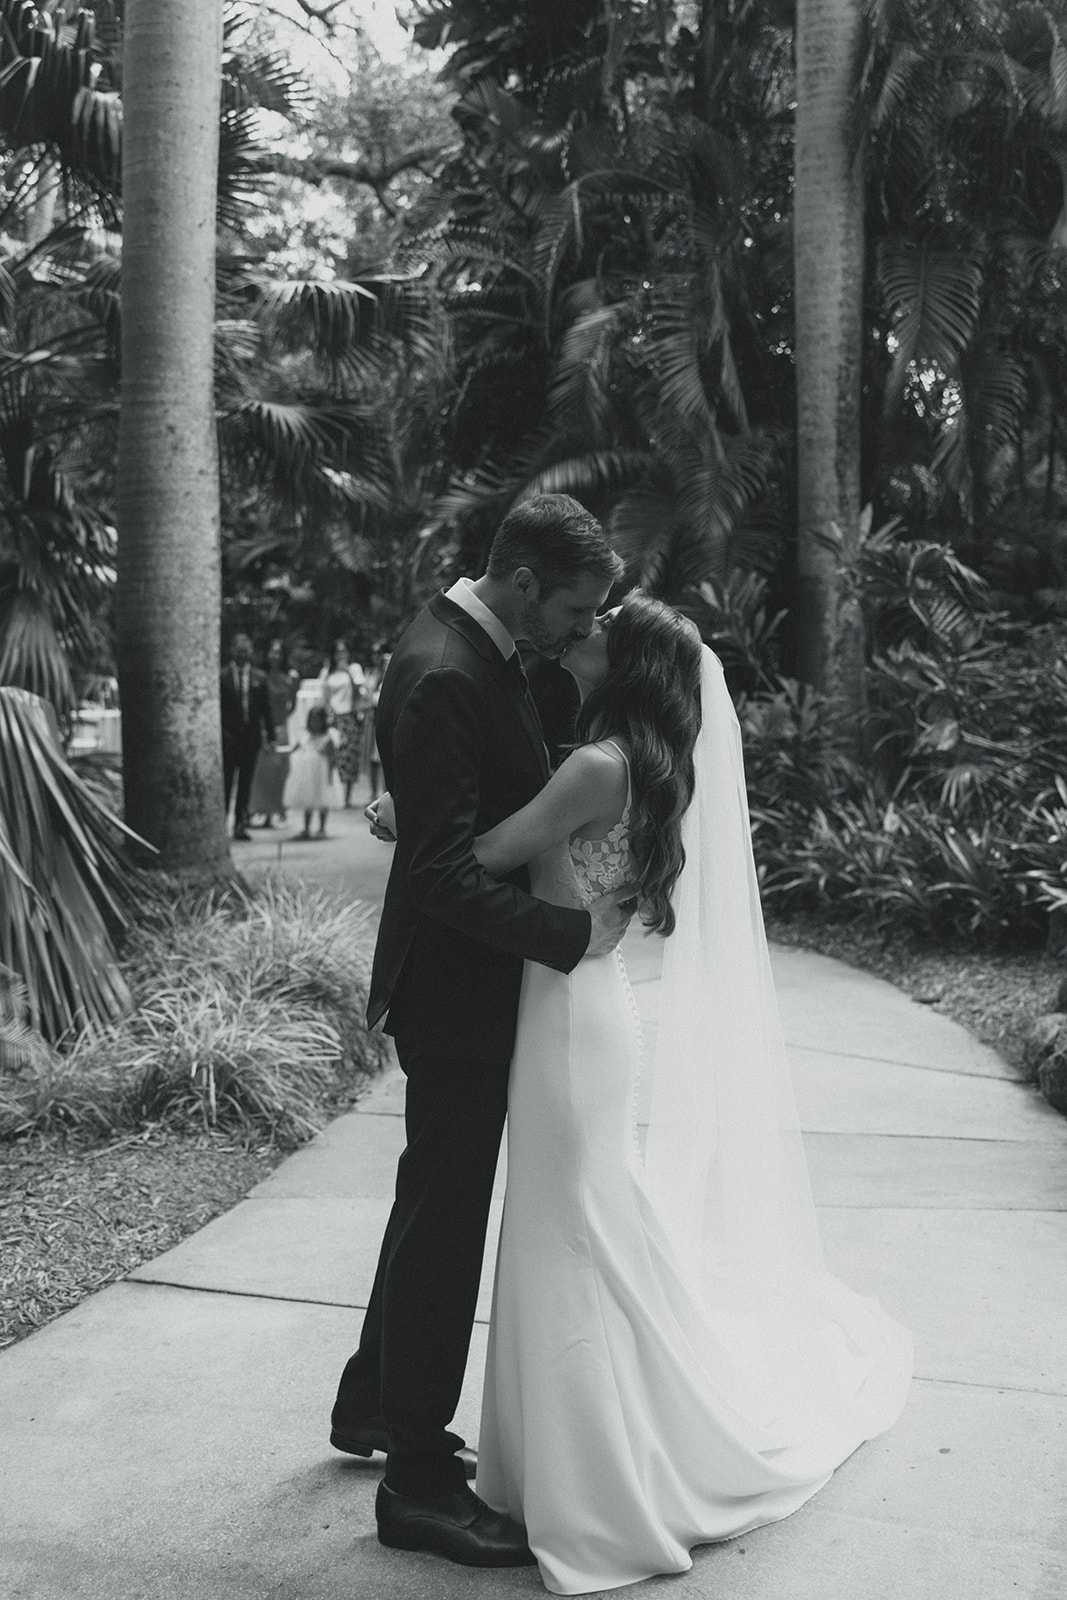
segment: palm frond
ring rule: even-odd
[[[1061,8],[1058,13],[1045,4],[1027,3],[1013,5],[1002,38],[1004,61],[1012,63],[1021,100],[1028,111],[1039,119],[1061,129],[1067,116],[1067,30]]]
[[[77,702],[67,654],[60,642],[51,612],[42,596],[31,590],[22,589],[15,592],[0,612],[0,684],[24,689],[50,703],[62,721],[69,719]]]
[[[405,337],[416,347],[423,341],[432,348],[432,333],[416,282],[408,278],[383,274],[359,280],[256,280],[253,290],[256,314],[275,329],[284,347],[292,349],[310,349],[316,357],[332,365],[358,367],[361,358],[372,364],[387,353],[389,336]]]
[[[745,176],[744,164],[736,143],[710,124],[696,117],[685,116],[672,120],[665,132],[668,143],[667,154],[673,161],[684,155],[695,164],[710,184],[717,199],[736,203],[742,194]],[[679,150],[679,135],[685,141]]]
[[[548,402],[550,414],[558,424],[565,425],[569,418],[579,419],[597,435],[607,423],[612,407],[610,384],[613,351],[620,324],[630,308],[621,302],[613,305],[596,305],[573,321],[567,328],[560,342],[556,367],[549,384]]]
[[[1027,371],[1021,360],[998,341],[991,339],[980,343],[965,367],[966,393],[974,439],[984,453],[994,453],[1016,444],[1028,399],[1029,388]]]
[[[306,79],[283,53],[276,51],[253,51],[243,46],[237,34],[242,18],[233,23],[227,18],[223,63],[223,104],[226,109],[241,110],[248,108],[269,112],[292,120],[308,110],[312,101],[311,89]]]
[[[676,279],[659,283],[652,293],[649,320],[650,341],[649,362],[655,374],[662,405],[679,417],[708,430],[709,436],[715,432],[715,422],[701,368],[699,343],[702,336],[707,337],[707,331],[695,317],[690,289],[687,281]]]
[[[956,596],[948,594],[935,594],[924,598],[912,597],[911,608],[932,637],[950,646],[965,648],[974,644],[976,632],[974,608]]]
[[[658,482],[650,475],[646,480],[624,490],[613,506],[608,525],[612,543],[640,585],[657,594],[663,591],[666,566],[678,534],[678,512],[674,497],[667,485]]]
[[[553,461],[529,478],[523,487],[527,494],[562,493],[595,499],[612,494],[648,470],[649,458],[644,452],[614,448],[594,451]]]
[[[946,372],[953,372],[959,357],[973,335],[980,310],[983,273],[980,260],[961,251],[939,249],[927,244],[893,237],[880,243],[877,260],[877,280],[891,323],[891,332],[896,345],[884,403],[887,414],[898,404],[911,364],[924,361],[936,363]]]
[[[28,1007],[25,986],[5,968],[0,968],[0,1075],[15,1075],[36,1069],[46,1069],[51,1062],[52,1052],[42,1037],[24,1018]]]
[[[364,412],[358,406],[259,399],[249,400],[225,416],[220,424],[220,443],[237,471],[263,481],[264,473],[274,493],[288,504],[306,498],[384,509],[388,502],[387,473],[378,458],[374,430],[368,426]]]
[[[129,1007],[129,993],[116,961],[110,928],[126,920],[125,903],[135,878],[120,849],[122,836],[136,837],[103,810],[60,753],[44,703],[21,690],[0,687],[0,857],[6,892],[0,903],[0,965],[14,973],[25,988],[28,1022],[53,1043],[87,1027],[107,1024]]]
[[[41,27],[37,8],[21,0],[0,0],[0,131],[15,149],[48,148],[71,176],[88,185],[102,201],[116,192],[121,175],[121,108],[116,94],[95,88],[98,66],[94,50],[94,19],[87,10],[80,13],[75,34]]]
[[[909,42],[900,42],[892,49],[883,71],[875,93],[869,104],[868,115],[872,130],[878,132],[887,127],[897,128],[907,122],[918,100],[922,100],[930,68],[930,53]]]
[[[533,241],[531,256],[533,275],[541,300],[541,309],[546,345],[551,338],[551,313],[558,277],[571,244],[580,253],[582,245],[581,191],[579,183],[572,183],[561,193],[546,197],[541,210],[540,225]]]

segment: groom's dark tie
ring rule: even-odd
[[[529,686],[529,681],[517,647],[507,660],[507,664],[513,675],[517,680],[525,697],[529,697],[530,693]]]
[[[512,655],[506,660],[506,665],[519,684],[525,701],[535,720],[539,731],[541,727],[540,714],[530,689],[529,681],[517,647]],[[546,758],[551,768],[551,757],[547,745],[543,745]]]

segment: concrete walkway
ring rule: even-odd
[[[915,1331],[917,1375],[906,1413],[892,1433],[862,1447],[795,1517],[727,1544],[698,1550],[690,1574],[636,1585],[629,1594],[691,1600],[1060,1600],[1067,1588],[1067,1122],[962,1029],[878,980],[817,955],[776,950],[774,964],[829,1265]],[[0,1592],[9,1600],[481,1600],[542,1594],[536,1569],[484,1573],[382,1549],[374,1538],[373,1499],[381,1464],[342,1458],[327,1447],[328,1415],[340,1367],[356,1343],[402,1139],[402,1083],[394,1072],[230,1213],[0,1356]],[[389,851],[369,840],[356,812],[337,819],[337,841],[282,847],[282,867],[366,898],[378,897]],[[655,1028],[655,945],[631,935],[625,949],[644,1021]],[[475,1441],[490,1273],[487,1267],[470,1371],[457,1426]],[[277,841],[269,836],[243,848],[248,869],[277,862]]]

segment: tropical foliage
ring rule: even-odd
[[[1067,744],[1063,715],[1067,687],[1062,624],[1025,628],[991,609],[985,585],[944,546],[895,544],[889,532],[869,538],[857,578],[877,647],[870,671],[869,764],[851,761],[835,724],[835,707],[795,682],[741,701],[756,851],[766,902],[781,911],[814,911],[936,940],[995,945],[1060,942],[1067,904]]]
[[[130,1014],[80,1037],[72,1048],[56,1052],[25,1027],[4,1060],[5,1019],[0,1014],[0,1115],[0,1139],[48,1132],[86,1141],[152,1126],[191,1130],[221,1129],[290,1146],[304,1141],[382,1065],[384,1042],[368,1034],[364,1018],[370,951],[368,911],[356,903],[340,905],[317,892],[268,885],[257,895],[185,895],[169,882],[142,885],[140,916],[122,951],[121,973],[135,1001]]]
[[[640,580],[695,608],[700,584],[722,587],[733,571],[766,577],[781,664],[790,669],[795,639],[791,262],[792,8],[709,3],[525,8],[493,0],[437,0],[421,9],[414,39],[446,56],[447,89],[433,94],[417,80],[402,108],[394,68],[374,64],[365,43],[351,56],[351,91],[315,94],[298,78],[265,17],[238,6],[228,12],[222,172],[219,374],[229,606],[245,620],[306,629],[331,597],[355,613],[365,642],[394,627],[445,561],[477,562],[502,507],[533,486],[573,489],[606,517]],[[871,0],[856,122],[868,173],[863,496],[903,537],[949,541],[1006,591],[1055,590],[1063,565],[1050,515],[1062,491],[1062,272],[1061,73],[1065,20],[1059,0],[1019,7],[1000,0]],[[111,214],[118,79],[110,5],[21,7],[7,1],[18,62],[42,52],[25,100],[51,102],[50,63],[91,96],[93,115],[42,145],[43,113],[9,110],[0,123],[25,157],[23,189],[32,190],[43,151],[64,188]],[[94,345],[90,370],[113,382],[116,268],[96,256],[77,265],[78,339]],[[279,204],[295,219],[324,185],[346,192],[359,234],[311,233],[294,256],[267,223]],[[106,582],[107,481],[73,488],[77,508],[95,510]],[[60,605],[47,607],[58,640],[80,661],[87,649]],[[58,653],[40,645],[35,683],[57,691]],[[421,276],[422,308],[396,289],[395,274]],[[85,434],[69,415],[59,440],[83,453]],[[387,552],[391,527],[401,531],[403,582]],[[75,163],[83,123],[98,155]],[[23,195],[16,234],[30,225]]]
[[[1033,667],[1034,629],[1067,612],[1064,277],[1067,15],[1062,0],[868,0],[852,131],[864,176],[862,524],[841,531],[833,552],[868,634],[866,747],[845,754],[835,714],[797,680],[793,227],[793,6],[718,0],[527,7],[505,0],[426,0],[413,38],[446,62],[444,82],[431,92],[422,76],[407,102],[363,47],[349,55],[349,87],[322,93],[300,82],[264,11],[230,8],[225,69],[217,381],[222,456],[225,589],[230,617],[320,643],[344,625],[363,647],[394,634],[428,588],[457,566],[476,567],[503,508],[534,487],[574,491],[608,522],[635,578],[683,605],[722,654],[746,714],[770,892],[858,905],[814,869],[791,889],[785,859],[819,812],[853,862],[861,835],[936,884],[959,870],[961,828],[1028,845],[1010,857],[1024,877],[1004,926],[1025,927],[1054,893],[1057,674]],[[117,302],[117,20],[109,3],[1,4],[5,44],[0,133],[7,144],[0,289],[0,677],[43,691],[64,711],[79,673],[107,661],[99,598],[108,592]],[[279,231],[271,217],[301,218],[323,192],[349,196],[347,232],[326,219]],[[343,3],[313,24],[344,59]],[[931,849],[939,811],[950,814],[957,843]],[[922,924],[906,897],[885,901]]]
[[[443,172],[424,211],[426,231],[404,247],[429,259],[448,317],[458,387],[445,440],[455,477],[438,515],[460,530],[467,560],[477,560],[499,515],[519,493],[533,489],[575,492],[604,516],[637,577],[677,597],[704,580],[722,581],[741,548],[766,556],[756,519],[745,525],[778,464],[777,427],[784,410],[756,399],[758,361],[772,369],[775,361],[751,339],[756,308],[739,259],[753,244],[752,129],[769,138],[785,113],[783,64],[768,50],[743,84],[723,77],[723,94],[713,98],[700,80],[723,63],[698,57],[697,39],[660,8],[639,5],[570,7],[564,23],[553,11],[519,12],[502,25],[499,6],[430,6],[415,35],[429,45],[448,37],[463,148]]]
[[[0,185],[0,680],[46,695],[66,722],[84,678],[107,671],[113,660],[108,603],[114,576],[113,492],[119,332],[121,10],[106,0],[29,2],[0,0],[0,140],[7,157]],[[297,566],[310,529],[313,565],[334,542],[352,563],[353,526],[384,498],[368,472],[370,395],[391,376],[394,354],[410,336],[418,350],[421,313],[397,277],[364,267],[358,276],[283,278],[248,254],[243,219],[260,211],[271,160],[263,140],[263,117],[300,119],[308,90],[279,53],[252,47],[253,14],[235,3],[227,11],[220,161],[217,393],[227,529],[236,539],[235,573],[246,571],[249,549],[264,538]]]
[[[6,974],[6,996],[0,1017],[6,1013],[8,1049],[28,1048],[22,1024],[53,1043],[84,1029],[109,1023],[127,1009],[130,996],[115,953],[114,937],[128,920],[134,876],[121,847],[126,830],[97,800],[60,753],[56,723],[48,703],[18,689],[0,687],[0,869],[5,889],[0,904],[0,976]]]

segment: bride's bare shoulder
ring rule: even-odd
[[[626,739],[605,738],[598,741],[577,745],[566,759],[576,764],[575,770],[580,768],[588,774],[594,773],[607,775],[615,772],[629,761],[629,749]]]
[[[623,741],[600,741],[577,746],[562,765],[560,773],[566,773],[568,784],[581,788],[582,793],[594,803],[598,816],[613,812],[620,801],[625,798],[628,778],[627,752]]]
[[[608,735],[596,740],[575,747],[575,754],[582,752],[591,753],[595,759],[604,758],[617,763],[621,757],[628,759],[630,754],[629,741],[625,735]]]

